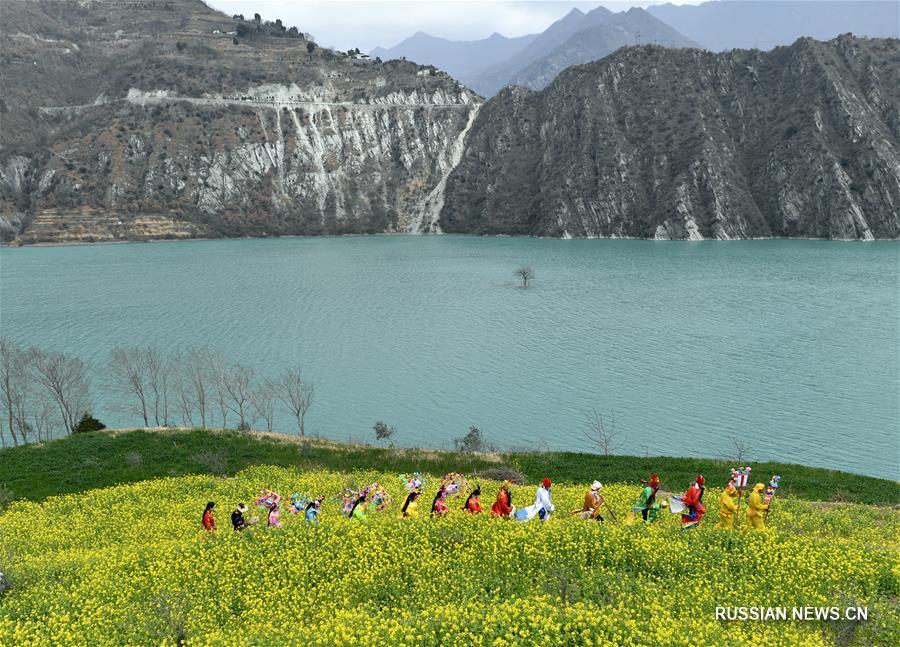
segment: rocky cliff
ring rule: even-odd
[[[780,236],[863,239],[900,237],[900,42],[846,37],[823,43],[806,39],[770,52],[736,50],[722,54],[648,46],[624,48],[603,60],[567,69],[541,92],[509,87],[487,103],[441,71],[404,61],[379,62],[318,47],[306,40],[301,29],[225,16],[197,0],[6,0],[0,4],[0,237],[20,243],[218,236],[437,231],[555,236],[625,236],[657,238],[738,238]]]
[[[481,100],[443,73],[403,61],[380,63],[320,48],[300,37],[273,37],[273,29],[251,25],[235,33],[240,21],[211,10],[197,0],[131,2],[94,0],[77,2],[7,0],[3,4],[2,67],[6,89],[0,111],[3,126],[0,155],[0,227],[5,238],[23,242],[111,240],[127,238],[383,232],[433,230],[441,207],[445,178],[461,155],[464,138]]]
[[[449,177],[440,225],[447,232],[557,236],[613,236],[670,239],[727,239],[780,236],[849,239],[896,238],[900,235],[900,41],[860,39],[847,35],[825,43],[806,39],[769,52],[735,50],[724,54],[653,47],[625,48],[598,62],[569,68],[542,92],[509,87],[485,104],[472,127],[461,162]]]

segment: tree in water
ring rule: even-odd
[[[524,266],[519,268],[514,271],[514,275],[518,277],[522,280],[522,287],[527,288],[529,281],[534,278],[535,274],[532,268],[528,266]]]

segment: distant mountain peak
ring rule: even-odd
[[[605,16],[615,14],[611,10],[601,5],[590,11],[584,15],[591,16],[597,16],[601,15]]]

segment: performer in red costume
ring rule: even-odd
[[[491,511],[492,517],[498,517],[511,518],[515,511],[515,507],[511,502],[511,484],[509,480],[505,480],[502,484],[496,500],[492,507]]]
[[[690,486],[682,498],[682,503],[686,506],[681,518],[683,530],[699,525],[707,510],[701,501],[704,493],[704,478],[702,474],[697,476],[695,483]]]

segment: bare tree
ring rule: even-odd
[[[176,405],[181,417],[182,423],[188,426],[194,426],[193,412],[195,404],[192,395],[192,382],[189,372],[189,366],[190,356],[185,356],[177,352],[170,360],[170,378]]]
[[[19,446],[19,439],[24,444],[28,442],[27,437],[28,432],[27,417],[28,411],[29,389],[32,379],[29,354],[5,339],[0,339],[0,396],[2,400],[0,404],[5,417],[9,434],[15,446]]]
[[[722,457],[732,461],[740,467],[752,459],[750,447],[743,438],[736,436],[731,436],[729,439],[730,447]]]
[[[223,385],[227,398],[227,407],[239,417],[238,429],[244,429],[249,426],[247,419],[248,410],[251,405],[251,397],[254,386],[254,372],[252,368],[241,364],[235,364],[225,369],[225,377]]]
[[[49,440],[52,434],[53,403],[52,400],[42,393],[36,393],[34,399],[31,401],[29,411],[29,421],[28,426],[35,434],[38,442],[43,442]]]
[[[286,370],[273,385],[275,389],[275,394],[290,410],[297,420],[300,436],[305,436],[305,416],[313,401],[315,393],[313,383],[303,381],[301,369],[299,368]]]
[[[609,455],[615,452],[621,443],[617,442],[618,433],[615,428],[615,415],[613,411],[608,422],[598,410],[593,409],[585,413],[585,425],[582,431],[582,437],[587,441],[589,445],[596,448],[602,455]]]
[[[155,348],[148,348],[145,353],[149,393],[151,397],[153,415],[156,426],[169,426],[169,410],[170,378],[172,367],[171,361],[166,358]]]
[[[110,386],[114,389],[127,396],[133,396],[134,402],[130,405],[126,405],[126,409],[133,411],[143,419],[144,427],[149,427],[148,407],[147,402],[148,380],[148,364],[147,351],[141,348],[133,347],[113,349],[109,365]]]
[[[535,274],[532,268],[528,266],[524,266],[519,268],[514,271],[514,275],[518,277],[522,280],[522,286],[526,288],[528,287],[528,282],[534,278]]]
[[[79,417],[90,409],[90,396],[86,364],[80,359],[53,352],[47,353],[36,350],[33,352],[36,381],[53,400],[60,413],[67,435],[71,435]]]
[[[195,405],[203,428],[207,428],[207,417],[210,405],[210,400],[215,379],[214,375],[217,359],[207,348],[192,349],[188,356],[186,364],[187,379],[192,395],[191,399]]]
[[[258,384],[256,388],[252,390],[250,398],[253,408],[257,415],[265,421],[266,425],[266,429],[270,434],[273,430],[275,397],[273,386],[269,381]]]
[[[223,357],[217,353],[210,353],[207,358],[208,360],[208,368],[213,380],[215,402],[221,415],[222,423],[222,429],[227,428],[227,418],[229,410],[229,395],[227,385],[229,378],[227,365]]]

